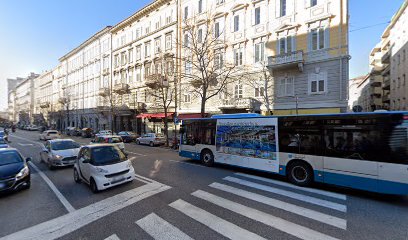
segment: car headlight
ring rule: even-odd
[[[63,157],[64,156],[56,155],[54,156],[56,160],[61,160]]]
[[[19,180],[25,177],[29,174],[29,169],[26,165],[16,176],[17,180]]]
[[[108,171],[102,168],[96,167],[95,170],[100,173],[108,173]]]
[[[131,162],[129,161],[127,165],[127,168],[132,168],[133,166]]]

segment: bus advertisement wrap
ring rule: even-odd
[[[256,118],[252,119],[219,119],[217,123],[216,140],[216,153],[218,162],[242,166],[252,166],[266,171],[277,172],[279,171],[279,161],[277,152],[279,151],[277,143],[278,133],[277,119],[271,118]]]

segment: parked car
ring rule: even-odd
[[[110,130],[101,130],[95,135],[98,136],[109,135],[113,135],[112,131]]]
[[[9,147],[8,142],[6,139],[2,138],[0,138],[0,149],[4,148],[8,148]]]
[[[123,142],[127,143],[135,141],[137,137],[138,137],[136,133],[125,131],[121,131],[123,132],[119,132],[117,135],[122,137],[123,141]]]
[[[4,131],[0,131],[0,139],[5,139],[3,140],[8,141],[8,134]]]
[[[35,125],[29,125],[27,128],[27,130],[32,131],[38,131],[39,129],[39,127]]]
[[[81,136],[81,130],[79,128],[73,127],[69,130],[69,135],[72,136]]]
[[[45,143],[43,149],[40,153],[40,158],[41,162],[45,162],[50,169],[61,166],[70,166],[74,165],[77,156],[81,146],[78,143],[71,139],[58,139],[54,140],[50,140]]]
[[[81,131],[81,136],[84,138],[91,138],[93,134],[93,130],[90,128],[83,128]]]
[[[91,189],[94,193],[124,183],[133,181],[135,178],[135,171],[130,161],[127,157],[116,145],[110,144],[96,144],[82,147],[75,162],[74,169],[74,181],[78,183],[82,181],[89,185]]]
[[[61,138],[61,134],[56,130],[47,130],[43,132],[39,135],[39,140],[45,140],[43,141],[48,140],[57,139]]]
[[[65,128],[65,134],[69,136],[71,136],[71,131],[75,129],[75,127],[69,127]]]
[[[0,150],[0,192],[13,191],[22,189],[26,188],[26,189],[30,188],[31,183],[30,178],[30,170],[27,163],[29,161],[31,161],[31,158],[24,159],[17,149],[11,148],[4,148]]]
[[[146,133],[148,134],[144,134],[140,137],[136,139],[136,143],[140,145],[141,144],[146,144],[152,147],[154,146],[161,145],[165,144],[165,138],[162,134],[150,133]]]
[[[124,153],[125,149],[125,146],[121,137],[116,135],[103,135],[101,136],[96,136],[91,142],[91,144],[112,144],[117,145]]]

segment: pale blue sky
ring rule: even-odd
[[[0,110],[7,107],[6,78],[24,77],[33,71],[38,73],[54,68],[58,63],[58,58],[77,46],[96,32],[108,25],[114,25],[152,1],[149,0],[34,0],[2,0],[0,4]],[[350,53],[352,57],[350,64],[350,77],[362,75],[368,71],[368,55],[371,50],[380,39],[381,34],[386,26],[386,24],[359,30],[358,29],[389,21],[392,16],[405,0],[349,0],[350,6]]]

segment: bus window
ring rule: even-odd
[[[184,130],[182,134],[183,144],[185,145],[189,145],[193,146],[199,144],[211,145],[215,145],[216,120],[204,120],[200,121],[196,121],[192,123],[188,123],[184,124],[183,128]]]

